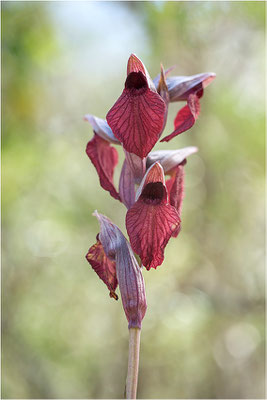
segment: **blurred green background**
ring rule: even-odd
[[[100,188],[96,172],[85,153],[86,144],[93,134],[90,125],[82,120],[84,114],[91,113],[103,118],[120,94],[124,85],[127,59],[133,51],[142,59],[152,76],[158,75],[161,61],[167,67],[176,64],[175,75],[186,75],[209,71],[217,72],[217,79],[205,90],[200,118],[192,129],[168,143],[157,144],[156,149],[178,148],[193,145],[199,146],[199,153],[190,157],[186,169],[186,189],[182,218],[182,231],[177,239],[169,242],[164,263],[157,270],[145,271],[148,307],[142,330],[138,397],[143,398],[218,398],[225,399],[264,398],[264,122],[264,29],[265,3],[256,2],[2,2],[2,229],[2,398],[123,398],[128,351],[128,329],[121,303],[110,299],[106,288],[85,260],[85,255],[100,228],[92,213],[95,209],[108,216],[124,231],[125,208]],[[170,107],[166,134],[172,131],[174,118],[182,103],[174,103]],[[124,159],[119,148],[120,166]],[[117,167],[116,183],[120,175]]]

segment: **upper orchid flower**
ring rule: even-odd
[[[166,106],[164,101],[161,96],[157,93],[155,86],[142,62],[133,53],[128,60],[127,73],[127,78],[125,82],[125,87],[121,95],[114,105],[109,111],[107,115],[107,121],[117,139],[122,143],[125,150],[130,153],[133,153],[142,158],[146,157],[158,140],[159,136],[163,129],[164,121],[166,114]]]

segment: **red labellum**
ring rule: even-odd
[[[114,169],[118,162],[118,154],[116,149],[110,145],[107,141],[103,139],[99,136],[95,134],[94,138],[88,142],[86,149],[86,153],[95,167],[99,176],[100,184],[102,188],[110,192],[111,196],[120,201],[120,197],[114,186],[113,179]]]
[[[161,265],[164,259],[164,250],[171,236],[176,232],[178,232],[180,224],[180,219],[177,212],[174,207],[165,204],[161,204],[160,199],[157,195],[161,196],[163,191],[160,183],[155,183],[147,190],[145,197],[141,197],[127,213],[126,220],[126,226],[132,248],[140,257],[144,266],[145,266],[148,271],[151,267],[156,269],[158,265]],[[156,184],[158,188],[154,188]]]
[[[133,153],[142,158],[146,157],[158,140],[159,136],[163,129],[166,109],[165,102],[156,91],[155,87],[148,74],[144,65],[135,55],[131,55],[128,61],[127,76],[124,89],[122,94],[114,105],[109,111],[106,117],[108,124],[111,128],[115,136],[123,145],[124,149],[130,153]]]
[[[106,285],[110,292],[110,296],[116,300],[118,300],[118,297],[115,291],[117,287],[118,283],[116,275],[116,265],[115,261],[110,260],[105,254],[103,246],[99,240],[96,241],[98,242],[91,247],[86,255],[86,260],[90,263],[92,267],[99,277]]]
[[[200,107],[199,98],[197,94],[190,94],[187,101],[187,105],[185,106],[178,112],[176,117],[174,123],[175,130],[169,135],[162,139],[161,142],[167,142],[169,141],[176,136],[186,131],[192,127],[195,123],[195,122],[199,115],[200,111]]]

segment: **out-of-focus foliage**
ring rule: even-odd
[[[144,398],[264,398],[264,56],[264,2],[4,2],[2,9],[3,119],[2,130],[3,191],[2,304],[3,398],[122,398],[126,374],[128,338],[127,325],[121,304],[110,299],[105,287],[90,268],[84,257],[98,232],[98,223],[91,215],[94,208],[107,215],[124,230],[124,207],[100,189],[96,173],[85,154],[86,143],[92,136],[92,129],[81,118],[88,112],[104,117],[122,90],[128,55],[137,52],[153,76],[158,73],[160,61],[166,67],[176,64],[175,74],[185,75],[208,71],[217,72],[217,78],[204,93],[200,118],[192,129],[170,142],[157,145],[158,149],[197,145],[200,152],[190,158],[186,167],[186,190],[180,235],[167,246],[165,263],[155,271],[144,271],[147,291],[148,310],[143,323],[138,396]],[[182,104],[171,104],[166,133],[171,133],[174,116]],[[120,148],[120,166],[123,155]]]

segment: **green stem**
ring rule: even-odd
[[[126,384],[126,399],[136,399],[137,388],[138,378],[139,360],[140,340],[141,329],[137,328],[129,328],[129,351],[128,366],[128,370]]]

